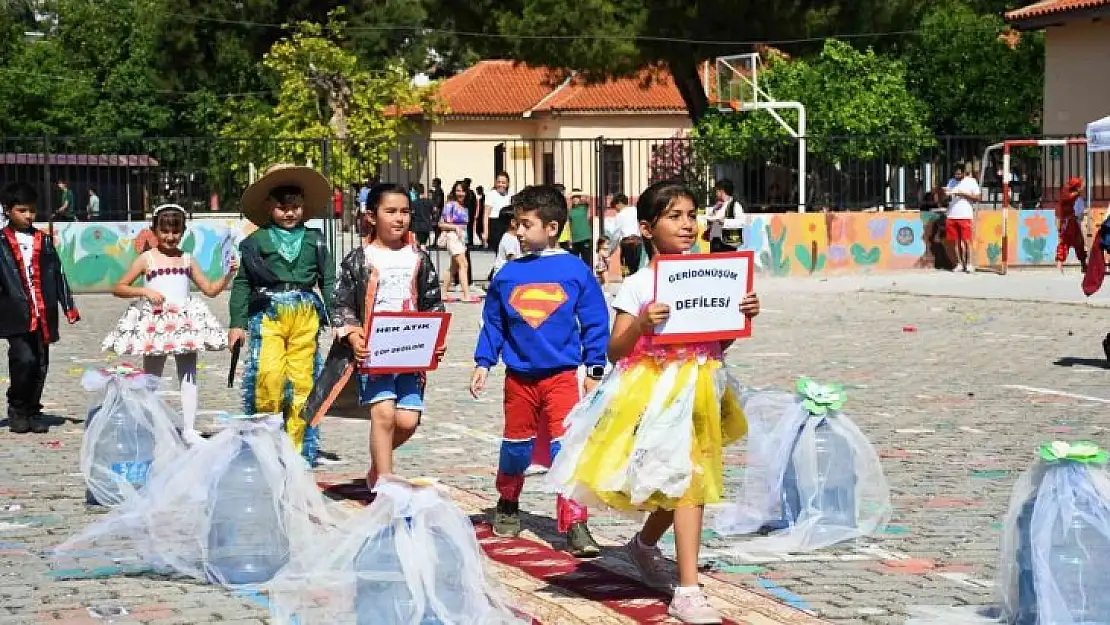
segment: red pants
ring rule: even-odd
[[[1058,230],[1058,242],[1055,258],[1056,262],[1066,262],[1069,249],[1074,248],[1078,259],[1081,265],[1085,265],[1087,257],[1083,235],[1077,218],[1064,218],[1060,223]]]
[[[508,501],[518,501],[523,488],[525,471],[533,459],[537,436],[541,430],[547,430],[550,437],[548,460],[553,459],[559,451],[561,438],[565,430],[564,420],[579,399],[577,371],[570,370],[543,378],[529,378],[511,373],[506,374],[504,393],[504,427],[496,485],[501,498]],[[574,523],[587,521],[587,508],[560,495],[557,499],[557,519],[560,532],[566,532]]]

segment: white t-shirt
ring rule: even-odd
[[[413,281],[421,257],[409,245],[399,250],[393,250],[370,245],[365,248],[370,264],[378,273],[379,281],[375,299],[375,310],[387,312],[410,311],[416,310],[416,303],[413,299]]]
[[[973,219],[974,213],[972,203],[967,199],[963,197],[950,196],[950,200],[947,215],[947,219]],[[981,192],[980,186],[972,176],[965,175],[958,183],[954,178],[949,181],[947,187],[949,193],[958,192],[966,193],[978,196]]]
[[[34,234],[19,231],[15,231],[15,236],[20,249],[24,268],[25,279],[30,286],[31,300],[31,305],[32,311],[38,311],[36,289],[34,288],[35,280],[33,273]]]
[[[622,209],[617,215],[615,233],[618,244],[621,239],[629,237],[637,237],[641,235],[637,215],[636,207],[630,205]]]
[[[489,219],[495,219],[499,218],[501,211],[511,204],[512,197],[512,193],[508,191],[503,195],[495,189],[487,193],[485,197],[485,206]]]
[[[506,233],[501,237],[493,267],[494,275],[512,258],[518,258],[522,256],[522,249],[518,238],[514,234]]]
[[[649,266],[639,270],[625,279],[612,303],[614,309],[634,316],[639,315],[643,307],[653,301],[655,294],[655,273],[653,268]]]

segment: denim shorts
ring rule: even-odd
[[[396,408],[418,412],[423,412],[424,408],[423,397],[423,390],[419,374],[415,373],[372,375],[359,373],[358,377],[360,405],[367,406],[390,400],[395,401]]]

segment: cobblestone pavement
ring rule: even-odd
[[[758,559],[745,556],[742,544],[705,533],[705,561],[709,575],[766,594],[837,623],[902,623],[910,606],[990,603],[1002,519],[1015,476],[1031,462],[1035,444],[1054,437],[1088,438],[1108,445],[1106,404],[1110,403],[1099,342],[1107,329],[1102,310],[1066,304],[932,297],[859,291],[850,280],[833,286],[813,281],[759,281],[765,307],[751,338],[729,351],[730,371],[750,385],[788,387],[799,374],[850,385],[847,410],[878,448],[893,492],[894,517],[884,533],[869,540],[812,555]],[[16,436],[0,431],[0,623],[87,622],[86,606],[125,605],[135,620],[163,623],[260,622],[265,619],[264,599],[185,582],[160,582],[122,577],[67,581],[52,580],[42,552],[96,517],[85,510],[76,462],[87,396],[77,383],[83,368],[107,363],[98,345],[126,303],[103,295],[86,295],[78,299],[85,320],[77,327],[62,329],[63,341],[53,349],[46,410],[60,418],[48,434]],[[416,439],[398,452],[401,473],[433,476],[490,502],[496,498],[492,479],[500,422],[500,392],[474,402],[466,392],[480,307],[456,304],[447,359],[430,381],[427,419]],[[321,468],[322,480],[350,479],[365,472],[367,422],[329,417],[323,428],[324,449],[337,454],[341,463]],[[237,396],[223,386],[230,357],[225,352],[202,357],[202,410],[236,410]],[[538,517],[525,520],[541,537],[553,534],[551,497],[535,481],[521,505]],[[605,541],[627,541],[636,525],[600,512],[592,523]],[[1017,273],[1008,277],[940,275],[933,280],[978,280],[986,293],[997,283],[1023,280]],[[727,470],[731,493],[741,477],[740,449],[732,449]],[[8,384],[7,366],[0,362],[0,388]],[[489,386],[500,389],[500,373]],[[212,310],[225,308],[221,298]]]

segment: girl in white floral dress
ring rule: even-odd
[[[203,350],[221,350],[227,347],[226,333],[203,301],[189,297],[190,281],[208,297],[216,297],[226,288],[236,272],[238,262],[231,257],[229,273],[214,283],[207,280],[194,258],[178,247],[185,233],[185,211],[180,206],[169,204],[157,207],[154,212],[152,229],[158,241],[157,247],[141,254],[113,289],[113,295],[123,298],[135,298],[114,329],[103,341],[102,349],[122,355],[142,356],[144,372],[161,377],[168,357],[174,355],[179,382],[185,437],[190,443],[201,440],[195,429],[197,405],[197,352]],[[144,278],[144,287],[132,286],[140,276]]]

